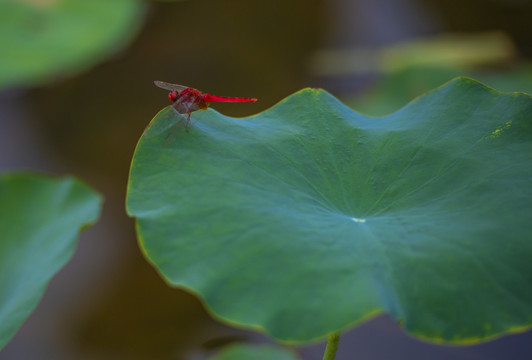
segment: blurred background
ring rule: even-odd
[[[58,175],[71,174],[80,177],[106,196],[100,221],[81,235],[77,251],[65,268],[52,280],[39,306],[0,354],[0,359],[204,359],[223,345],[235,341],[270,342],[265,336],[228,327],[211,318],[197,299],[181,290],[169,288],[142,256],[137,245],[133,220],[126,216],[124,206],[129,166],[138,139],[153,116],[168,103],[167,92],[153,86],[153,79],[188,85],[210,94],[259,98],[258,104],[219,104],[214,107],[225,115],[244,116],[263,111],[297,90],[308,86],[324,88],[355,109],[371,115],[383,115],[399,109],[415,97],[459,75],[471,76],[501,91],[524,91],[532,94],[532,2],[528,0],[276,0],[261,1],[227,0],[186,1],[96,0],[0,0],[0,171],[30,169]],[[337,359],[531,359],[532,332],[512,335],[479,345],[464,347],[437,346],[408,337],[389,317],[381,316],[348,332],[341,337]],[[296,348],[305,360],[322,358],[324,343]]]

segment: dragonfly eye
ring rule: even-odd
[[[177,100],[178,96],[178,92],[175,90],[171,92],[168,95],[168,97],[171,102],[175,102]]]

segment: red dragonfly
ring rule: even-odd
[[[202,93],[196,89],[190,87],[159,81],[154,81],[154,84],[158,87],[170,91],[168,98],[173,104],[169,106],[173,108],[180,114],[188,114],[185,129],[188,129],[191,113],[197,110],[206,110],[211,102],[256,102],[257,98],[249,98],[227,97],[205,94]]]

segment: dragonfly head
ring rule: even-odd
[[[174,90],[172,91],[168,94],[169,101],[173,103],[178,99],[179,95],[178,91]]]

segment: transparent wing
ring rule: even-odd
[[[169,83],[161,81],[154,81],[154,84],[158,87],[167,90],[171,91],[175,90],[179,92],[180,92],[189,87],[185,86]]]

